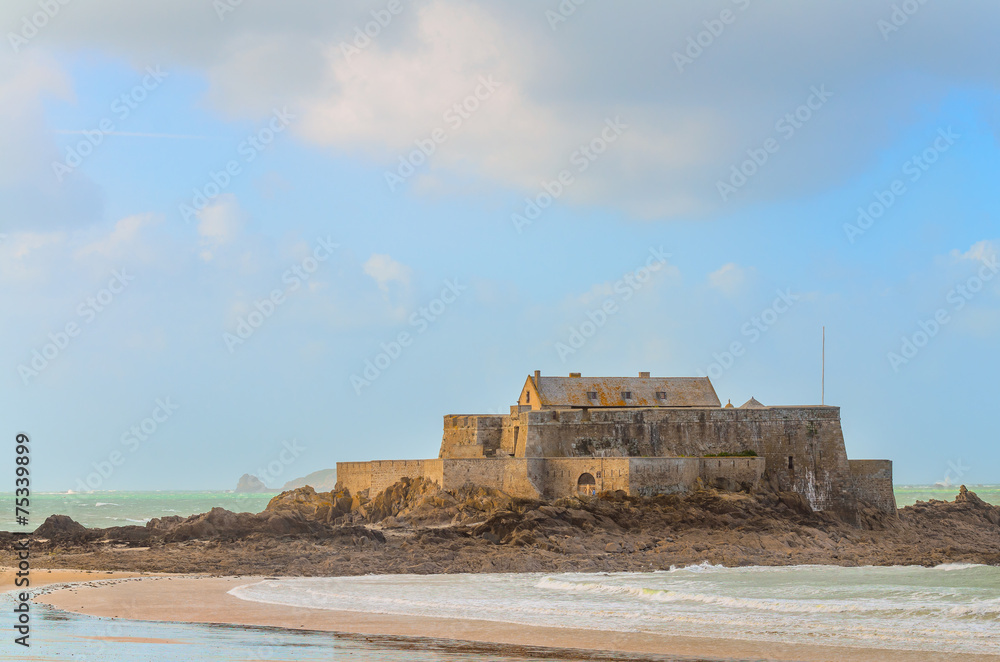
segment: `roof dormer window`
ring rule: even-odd
[[[599,394],[595,391],[588,391],[587,393],[587,397],[591,400],[597,400]]]
[[[656,394],[657,399],[662,400],[666,400],[667,398],[667,393],[662,391],[657,391]]]
[[[624,391],[620,394],[624,400],[631,400],[633,395],[631,391]]]

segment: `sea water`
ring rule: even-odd
[[[184,517],[208,511],[215,507],[220,507],[236,512],[261,512],[277,492],[254,494],[217,491],[97,491],[99,492],[38,493],[31,494],[30,519],[33,529],[40,525],[48,516],[54,514],[66,515],[89,528],[101,528],[130,525],[143,525],[152,518],[176,515]],[[15,526],[13,507],[0,511],[0,530],[16,531],[21,529]],[[0,493],[0,502],[13,504],[13,494],[4,501],[5,493]]]
[[[693,636],[801,644],[823,644],[868,648],[1000,655],[1000,567],[956,563],[929,568],[911,566],[878,567],[797,566],[731,568],[702,564],[668,571],[646,573],[413,575],[278,579],[255,582],[232,589],[229,593],[242,599],[279,605],[400,615],[464,618],[529,625]]]

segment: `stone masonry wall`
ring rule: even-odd
[[[512,496],[527,498],[537,498],[542,494],[532,479],[532,473],[539,474],[538,469],[532,466],[544,461],[530,459],[505,457],[507,458],[451,459],[443,460],[443,478],[440,483],[443,489],[452,490],[458,489],[467,483],[498,489]]]
[[[759,484],[766,469],[766,459],[761,457],[730,457],[710,458],[699,458],[699,475],[706,485],[722,487],[726,489],[739,489],[747,487],[754,488]]]
[[[506,417],[491,415],[447,415],[444,419],[442,442],[439,458],[458,458],[489,457],[495,455],[496,450],[501,444],[503,422]]]
[[[697,458],[628,458],[629,466],[629,481],[628,494],[635,496],[650,496],[658,494],[669,494],[689,491],[695,487],[699,472],[699,463]]]
[[[507,430],[517,427],[524,443],[517,446],[517,455],[527,457],[577,457],[597,455],[627,457],[696,457],[724,452],[753,450],[766,460],[766,474],[776,481],[780,489],[802,493],[816,510],[853,510],[853,481],[847,459],[840,422],[839,407],[774,407],[763,409],[688,408],[548,410],[525,412],[505,417],[501,453],[512,449],[507,440]]]
[[[892,477],[892,462],[888,460],[850,460],[849,463],[853,481],[854,491],[858,498],[885,512],[896,513],[897,509],[893,488]]]
[[[348,489],[352,495],[371,488],[371,462],[338,462],[336,466],[337,476],[337,489]]]
[[[596,492],[618,490],[629,491],[629,462],[627,458],[588,458],[547,458],[539,466],[542,474],[536,478],[536,484],[540,485],[545,496],[553,498],[578,494],[578,481],[581,475],[588,473],[594,477]]]

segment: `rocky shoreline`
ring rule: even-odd
[[[511,498],[494,490],[470,486],[450,493],[424,481],[403,479],[372,500],[343,492],[316,492],[309,486],[278,494],[261,514],[235,513],[219,508],[197,516],[155,519],[145,525],[90,530],[64,516],[52,515],[32,536],[32,567],[230,575],[319,576],[402,573],[427,573],[652,571],[704,562],[729,566],[814,564],[861,565],[937,565],[945,563],[1000,564],[1000,507],[985,503],[963,487],[954,502],[931,500],[900,509],[895,517],[863,506],[851,522],[811,510],[800,494],[769,491],[733,492],[704,489],[687,494],[643,498],[614,493],[545,502]],[[0,545],[7,565],[12,565],[15,534],[0,531]]]

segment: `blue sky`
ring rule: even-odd
[[[793,9],[748,3],[588,2],[560,21],[558,2],[462,3],[440,0],[402,5],[303,3],[296,11],[245,3],[219,16],[208,2],[103,2],[65,5],[28,39],[25,26],[40,10],[35,2],[7,2],[0,13],[6,43],[0,57],[0,290],[6,322],[0,326],[0,397],[4,435],[31,433],[36,489],[170,489],[231,488],[242,473],[266,470],[273,485],[344,460],[436,456],[445,413],[506,412],[527,373],[710,375],[722,400],[806,405],[820,402],[820,329],[827,328],[826,402],[840,406],[850,456],[894,459],[896,483],[998,482],[1000,455],[992,413],[997,392],[1000,278],[994,278],[998,247],[998,79],[991,4],[921,5],[892,31],[893,3],[819,2]],[[533,202],[546,206],[529,225],[518,219]],[[866,229],[857,225],[860,207],[878,212]],[[353,43],[366,25],[375,37]],[[386,173],[406,175],[391,188]]]

